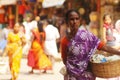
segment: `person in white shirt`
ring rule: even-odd
[[[81,23],[80,29],[87,30],[89,31],[89,26],[87,24],[85,19],[82,19],[82,25]]]
[[[60,35],[57,28],[50,23],[53,21],[49,20],[45,20],[44,23],[44,28],[46,35],[45,43],[44,50],[45,52],[48,56],[54,65],[54,63],[55,59],[58,55],[57,42],[56,41],[60,39]]]
[[[7,41],[8,33],[13,31],[8,24],[7,26],[6,24],[6,27],[2,29],[0,29],[0,55],[3,53],[5,48],[7,44]]]
[[[26,19],[27,20],[23,22],[24,30],[25,28],[25,33],[26,43],[23,48],[23,54],[26,56],[28,53],[31,47],[31,45],[33,38],[32,29],[34,28],[33,24],[31,20],[31,17],[27,16]]]

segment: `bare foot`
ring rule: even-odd
[[[29,74],[33,74],[33,70],[29,72]]]
[[[47,73],[47,71],[45,70],[41,73]]]

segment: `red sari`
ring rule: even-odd
[[[44,39],[45,38],[45,34],[46,33],[42,32],[40,34],[38,30],[34,30],[33,33],[35,37],[35,39],[33,40],[31,48],[28,55],[28,66],[30,66],[34,69],[46,70],[50,69],[48,70],[52,69],[52,65],[51,62],[46,55],[43,50],[44,40],[41,40],[40,37],[41,35]]]

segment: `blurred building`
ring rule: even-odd
[[[93,13],[98,13],[96,14],[92,14],[91,17],[96,19],[93,20],[96,21],[99,23],[99,26],[97,26],[97,30],[99,37],[102,37],[101,30],[102,32],[102,17],[104,13],[111,13],[113,17],[114,21],[113,19],[114,23],[117,19],[120,19],[120,0],[0,0],[0,6],[1,4],[0,11],[0,24],[10,24],[11,26],[12,27],[14,23],[18,21],[18,16],[21,15],[24,17],[27,16],[29,16],[29,13],[34,15],[33,18],[36,16],[40,16],[42,18],[46,18],[44,17],[51,18],[57,20],[59,18],[64,18],[64,15],[67,10],[74,8],[78,10],[83,18],[86,20],[87,24],[89,24],[91,20],[90,19],[90,14]],[[45,6],[46,5],[48,6]],[[95,18],[96,17],[98,18]]]
[[[0,23],[3,28],[5,25],[5,24],[9,24],[11,28],[12,26],[13,28],[13,26],[15,22],[16,10],[15,5],[16,7],[16,0],[0,0]]]

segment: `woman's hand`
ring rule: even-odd
[[[26,39],[24,33],[20,32],[19,34],[20,36],[22,45],[25,45],[26,43]]]
[[[114,54],[120,55],[120,51],[116,49],[111,47],[111,46],[104,45],[101,49],[101,50],[109,53]]]
[[[22,44],[23,45],[27,44],[26,43],[26,38],[24,36],[21,38]]]

